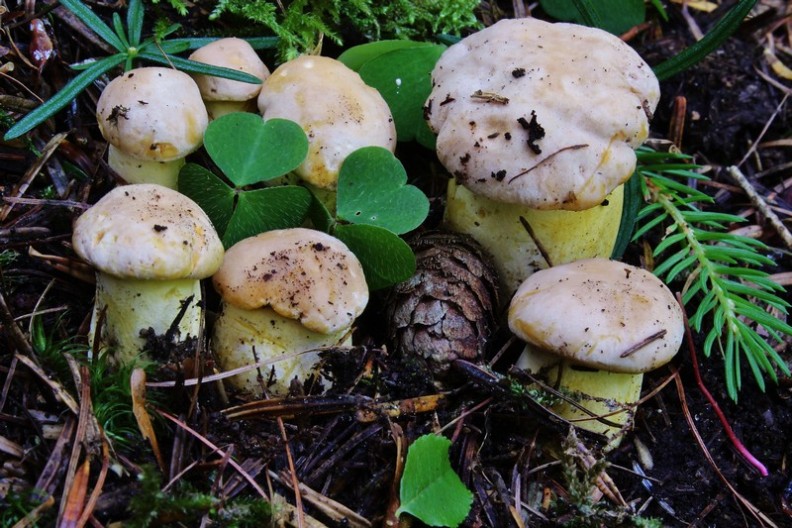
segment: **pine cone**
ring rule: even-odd
[[[410,242],[417,258],[417,269],[412,278],[396,286],[390,297],[387,310],[390,338],[396,352],[406,355],[415,355],[426,359],[437,375],[441,377],[448,372],[451,361],[458,358],[475,361],[482,357],[487,340],[493,330],[498,303],[497,278],[495,270],[484,251],[473,239],[465,235],[429,230]]]

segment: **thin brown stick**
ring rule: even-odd
[[[788,249],[792,250],[792,234],[782,222],[774,211],[770,208],[765,200],[756,190],[737,166],[730,166],[727,170],[730,175],[740,186],[746,194],[753,205],[757,208],[779,235]]]

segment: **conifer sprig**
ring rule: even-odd
[[[708,358],[714,350],[723,358],[727,393],[735,401],[742,384],[742,367],[747,363],[760,389],[764,390],[766,377],[776,382],[778,370],[789,376],[789,368],[772,345],[784,343],[783,337],[792,335],[792,327],[780,318],[787,314],[788,303],[780,296],[785,290],[770,278],[765,268],[775,263],[766,254],[769,249],[762,241],[727,231],[730,225],[746,221],[743,217],[701,208],[714,200],[710,196],[690,186],[685,182],[707,179],[689,157],[682,154],[656,152],[644,147],[639,152],[638,172],[644,186],[644,197],[647,203],[639,213],[636,224],[640,226],[634,235],[633,241],[657,229],[664,228],[663,236],[653,250],[653,256],[658,263],[653,272],[669,284],[681,283],[683,304],[696,307],[689,321],[696,332],[707,331],[702,350]]]

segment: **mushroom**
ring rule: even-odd
[[[396,144],[396,129],[389,107],[377,90],[365,84],[359,75],[339,61],[328,57],[303,55],[279,66],[263,84],[258,99],[258,108],[264,119],[282,118],[294,121],[302,126],[309,139],[309,150],[306,160],[294,171],[330,208],[334,210],[334,194],[341,165],[348,155],[359,148],[370,146],[380,146],[394,152]]]
[[[208,121],[208,115],[197,85],[188,74],[170,68],[154,67],[144,67],[130,70],[108,83],[97,102],[97,119],[102,136],[109,142],[108,164],[128,183],[154,183],[175,189],[177,184],[179,169],[184,165],[186,156],[200,148]]]
[[[277,360],[264,373],[265,386],[271,394],[280,395],[287,393],[292,380],[304,381],[312,376],[319,378],[319,348],[348,343],[352,325],[368,303],[368,290],[362,268],[357,258],[340,240],[321,232],[303,228],[270,231],[242,240],[228,249],[222,266],[213,278],[214,287],[222,297],[222,307],[213,329],[212,348],[223,370],[230,370],[256,363],[265,359]],[[232,385],[246,393],[259,394],[263,387],[255,369],[230,378]]]
[[[90,336],[112,347],[117,361],[126,365],[140,356],[146,342],[141,332],[152,330],[157,335],[174,335],[172,324],[182,340],[200,335],[202,320],[200,279],[209,277],[219,268],[223,258],[223,246],[209,219],[196,203],[178,192],[156,184],[135,184],[114,188],[76,220],[73,235],[73,246],[79,256],[96,268],[97,287]],[[94,335],[101,325],[101,336]]]
[[[672,293],[662,281],[646,270],[617,261],[600,258],[592,258],[556,266],[538,271],[527,278],[519,287],[511,302],[508,313],[509,326],[513,333],[527,343],[526,349],[535,351],[524,356],[531,364],[517,364],[528,370],[539,371],[546,368],[560,391],[573,396],[588,412],[583,411],[565,401],[552,408],[556,413],[585,429],[604,434],[611,442],[618,442],[620,430],[631,422],[633,411],[631,407],[640,397],[643,373],[664,365],[678,352],[684,333],[683,312]],[[544,352],[544,362],[537,362],[536,351]],[[603,424],[597,417],[604,417],[615,425]]]
[[[261,88],[261,84],[252,84],[209,75],[197,74],[193,77],[200,91],[208,112],[210,119],[215,119],[223,115],[234,112],[256,111],[256,100]],[[269,76],[270,72],[253,48],[246,40],[232,37],[215,40],[197,49],[190,55],[189,59],[211,65],[224,67],[248,73],[264,81]]]
[[[437,133],[437,156],[455,180],[449,184],[445,222],[450,229],[470,234],[493,255],[507,300],[531,271],[587,257],[611,255],[622,213],[622,184],[632,175],[636,164],[635,150],[648,135],[648,120],[659,99],[659,84],[649,66],[626,43],[604,31],[572,24],[546,22],[531,18],[503,20],[458,42],[445,51],[432,71],[433,87],[424,110],[431,129]]]

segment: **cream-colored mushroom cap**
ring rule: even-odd
[[[660,279],[643,269],[608,259],[595,258],[578,261],[541,270],[528,277],[513,297],[509,310],[509,325],[513,333],[525,341],[542,349],[553,352],[575,363],[614,372],[636,373],[649,371],[665,364],[677,353],[684,334],[683,314],[674,296]]]
[[[201,279],[212,275],[221,265],[224,253],[222,244],[210,220],[197,204],[177,191],[155,184],[136,184],[118,187],[109,192],[77,219],[73,232],[73,245],[76,252],[98,270],[117,277],[152,280]]]
[[[600,204],[608,193],[631,176],[637,160],[634,151],[647,137],[649,116],[659,100],[659,84],[648,64],[627,44],[605,31],[572,24],[546,22],[531,18],[503,20],[458,42],[443,53],[432,73],[433,89],[424,106],[429,125],[437,135],[437,153],[442,163],[457,180],[473,192],[500,202],[519,203],[535,209],[584,210]]]
[[[269,76],[270,72],[253,48],[246,40],[232,37],[217,40],[203,46],[194,51],[189,57],[192,60],[211,65],[229,68],[253,75],[263,81]],[[193,77],[204,99],[208,101],[245,101],[257,97],[261,88],[261,84],[254,84],[208,75],[197,74]]]
[[[321,232],[303,228],[294,228],[267,232],[243,240],[228,249],[222,266],[213,278],[215,288],[225,301],[239,308],[251,310],[268,306],[281,316],[299,320],[307,329],[321,333],[331,333],[350,327],[368,303],[368,290],[363,270],[357,258],[340,240]]]
[[[198,149],[202,144],[205,130],[208,124],[208,115],[197,85],[188,74],[172,69],[159,67],[145,67],[131,70],[112,80],[104,89],[97,103],[97,119],[101,133],[108,142],[125,154],[142,160],[159,161],[170,161],[184,157]]]
[[[287,62],[278,67],[264,83],[258,98],[258,107],[264,119],[283,118],[297,122],[303,127],[309,139],[309,150],[306,160],[296,171],[299,176],[311,184],[324,189],[335,189],[340,168],[344,160],[351,152],[366,146],[380,146],[394,151],[396,144],[396,130],[389,107],[378,91],[366,85],[358,74],[337,60],[326,57],[305,55]]]

